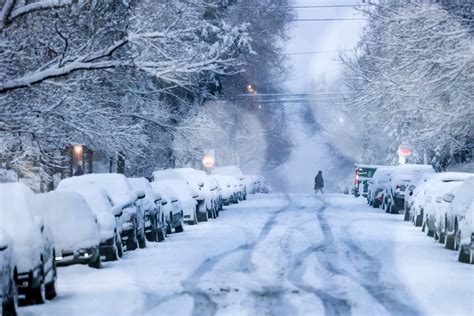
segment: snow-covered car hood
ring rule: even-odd
[[[44,222],[51,230],[54,239],[55,249],[59,250],[74,250],[96,246],[100,243],[98,220],[96,216],[92,211],[80,193],[63,191],[53,191],[48,193],[35,195],[34,199],[35,203],[35,212],[42,217]]]

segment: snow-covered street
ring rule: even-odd
[[[163,243],[149,243],[146,249],[126,253],[121,261],[105,263],[102,271],[78,265],[58,269],[58,298],[45,304],[19,308],[20,315],[293,315],[323,314],[330,315],[438,314],[443,315],[472,315],[474,310],[474,266],[457,262],[455,252],[448,251],[402,219],[401,215],[391,215],[365,205],[365,200],[346,195],[326,195],[322,196],[270,194],[251,196],[248,201],[224,209],[219,219],[193,226],[185,226],[184,233],[172,235]]]

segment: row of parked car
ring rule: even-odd
[[[269,184],[260,176],[244,175],[238,166],[216,167],[210,176],[202,171],[189,168],[158,170],[153,173],[152,178],[128,178],[121,174],[89,174],[63,179],[55,190],[47,193],[35,194],[23,183],[0,183],[0,281],[1,315],[15,315],[19,300],[25,304],[41,304],[56,297],[57,267],[75,264],[87,264],[91,267],[101,269],[103,261],[115,261],[120,259],[124,252],[146,247],[147,242],[162,242],[169,234],[183,232],[185,224],[195,225],[217,217],[224,206],[245,200],[248,194],[265,193],[270,190]]]
[[[457,251],[457,258],[461,262],[474,264],[474,173],[452,172],[436,173],[430,165],[400,165],[398,166],[376,166],[372,176],[367,181],[367,189],[365,194],[368,204],[376,208],[380,207],[388,213],[396,214],[403,212],[405,221],[410,221],[414,226],[421,227],[422,231],[444,245],[448,249]]]

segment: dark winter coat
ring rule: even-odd
[[[324,182],[322,174],[322,172],[318,172],[317,176],[315,177],[315,181],[314,188],[315,190],[319,189],[324,188]]]

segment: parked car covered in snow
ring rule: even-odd
[[[430,165],[404,164],[406,165],[400,165],[393,169],[388,183],[385,184],[384,193],[384,199],[382,203],[382,206],[387,213],[395,214],[399,213],[399,211],[404,209],[405,201],[405,197],[409,187],[417,183],[423,174],[431,173],[434,174],[435,172],[432,166]]]
[[[216,193],[208,184],[207,176],[204,172],[190,168],[179,168],[175,169],[170,169],[154,171],[153,176],[154,181],[171,180],[185,180],[193,191],[199,192],[197,209],[197,215],[198,221],[207,221],[209,217],[216,217],[216,207],[218,204],[218,196],[214,193]]]
[[[240,167],[233,165],[235,166],[222,166],[214,168],[211,172],[214,175],[224,175],[233,176],[239,181],[239,185],[240,191],[239,200],[246,200],[246,186],[245,177]]]
[[[413,206],[416,197],[418,193],[419,193],[421,189],[422,191],[426,181],[435,175],[434,173],[422,173],[409,185],[405,194],[404,211],[404,221],[413,221],[411,209]]]
[[[34,216],[31,210],[33,201],[33,192],[23,184],[19,183],[6,183],[0,185],[0,228],[3,231],[10,237],[14,256],[17,264],[17,282],[19,295],[24,296],[25,300],[30,303],[44,303],[46,299],[53,299],[56,295],[56,268],[54,260],[54,247],[53,242],[47,234],[47,229],[39,216]]]
[[[196,198],[200,197],[198,192],[193,192],[184,180],[162,180],[158,186],[161,188],[165,187],[170,192],[172,196],[176,197],[179,201],[179,203],[183,212],[183,218],[184,222],[188,224],[193,225],[198,223],[196,211],[197,207],[197,203]]]
[[[84,198],[92,212],[96,215],[98,222],[100,239],[99,250],[101,257],[105,257],[105,260],[110,261],[118,260],[123,255],[123,250],[121,238],[122,224],[120,217],[122,214],[122,208],[113,206],[112,201],[105,190],[104,190],[99,186],[90,184],[86,186],[79,185],[77,186],[68,186],[67,189],[62,188],[58,188],[58,191],[64,190],[65,191],[77,192]]]
[[[472,202],[466,212],[465,218],[459,220],[459,225],[458,230],[455,234],[454,247],[455,250],[458,250],[458,261],[466,263],[474,264],[474,202]]]
[[[51,229],[54,238],[55,256],[55,261],[58,266],[62,266],[74,264],[87,264],[92,267],[97,268],[102,268],[101,259],[99,251],[99,245],[100,241],[99,228],[96,215],[92,212],[87,203],[79,193],[62,191],[54,191],[35,195],[33,200],[35,205],[34,210],[35,214],[42,217],[45,225]]]
[[[17,271],[16,264],[16,259],[12,248],[12,244],[8,236],[0,229],[0,315],[16,315],[18,304],[18,296],[16,278]]]
[[[218,182],[221,189],[221,197],[223,205],[228,205],[232,203],[238,203],[238,195],[240,192],[240,188],[237,181],[234,176],[220,175],[212,175],[213,178]]]
[[[422,230],[429,236],[434,236],[436,229],[436,221],[438,212],[441,212],[440,208],[440,204],[442,201],[444,195],[448,193],[453,192],[467,179],[468,175],[464,173],[450,172],[446,172],[435,176],[426,182],[424,195],[425,203],[423,204],[422,215],[423,220],[422,223]]]
[[[161,209],[161,195],[153,191],[149,181],[143,177],[141,178],[128,178],[129,181],[133,189],[137,191],[141,191],[145,192],[145,198],[139,201],[138,204],[142,209],[142,211],[145,215],[145,231],[148,241],[163,241],[165,237],[166,225]]]
[[[162,199],[161,204],[163,209],[162,212],[164,215],[164,219],[166,223],[166,233],[171,234],[173,230],[177,233],[184,231],[183,224],[184,213],[180,202],[178,198],[175,194],[171,187],[166,184],[164,180],[159,182],[153,181],[151,184],[153,191],[161,195]]]
[[[57,188],[66,189],[70,186],[93,184],[99,186],[106,191],[108,195],[111,199],[114,206],[122,208],[122,233],[121,237],[123,242],[126,246],[127,250],[135,250],[138,246],[143,249],[146,245],[145,226],[145,219],[142,211],[137,204],[137,200],[144,198],[146,194],[142,191],[134,191],[125,176],[121,174],[86,174],[88,175],[77,176],[61,180]]]
[[[439,201],[439,207],[436,220],[436,233],[440,242],[444,242],[446,248],[455,250],[455,240],[457,233],[458,235],[459,223],[466,217],[469,208],[474,201],[474,174],[467,174],[468,176],[458,188],[444,194],[441,201]]]
[[[392,174],[392,170],[396,167],[393,166],[382,166],[377,168],[371,178],[367,180],[368,185],[367,190],[367,200],[369,205],[377,209],[381,205],[384,198],[384,190],[386,185],[389,181]]]

